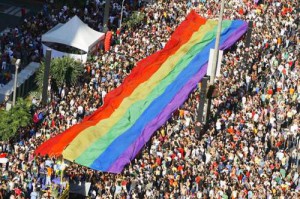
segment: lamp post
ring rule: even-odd
[[[43,82],[42,99],[42,104],[45,105],[47,104],[48,100],[48,88],[49,78],[49,74],[51,62],[51,57],[52,51],[51,49],[47,49],[46,51],[45,62],[45,66]]]
[[[213,58],[212,63],[212,67],[210,77],[210,85],[209,89],[208,89],[210,93],[213,93],[214,87],[215,89],[214,84],[216,72],[216,70],[218,62],[219,49],[220,37],[222,28],[222,24],[224,9],[224,5],[225,1],[223,0],[221,2],[220,15],[219,13],[218,25],[216,35],[216,40],[215,45]],[[207,125],[209,120],[211,108],[212,97],[210,94],[208,97],[207,104],[206,109],[207,107],[206,116],[206,123]],[[204,98],[203,100],[205,100]]]
[[[222,26],[223,15],[224,9],[224,0],[222,0],[221,5],[220,13],[219,15],[217,31],[216,35],[216,39],[214,53],[212,64],[212,72],[210,80],[210,84],[213,85],[214,83],[216,72],[217,65],[218,61],[219,48],[220,38]]]
[[[122,45],[121,30],[122,25],[123,15],[124,4],[125,0],[122,0],[121,14],[120,19],[119,29],[120,33],[119,32],[120,36],[119,34],[120,38],[120,45]]]
[[[122,0],[121,12],[120,21],[119,28],[121,32],[122,22],[123,16],[124,4],[125,0]]]
[[[107,25],[109,17],[110,5],[110,0],[106,0],[105,3],[104,15],[103,20],[103,24],[104,30],[102,31],[107,32],[108,28]]]
[[[15,65],[15,71],[14,84],[13,99],[13,106],[15,106],[16,98],[17,83],[18,74],[18,70],[21,60],[19,59],[17,59]]]

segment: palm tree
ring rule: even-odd
[[[78,80],[78,77],[82,74],[83,70],[83,68],[82,63],[77,61],[72,58],[68,57],[64,57],[60,58],[56,58],[51,60],[50,69],[49,75],[51,80],[51,86],[55,85],[58,87],[62,87],[63,85],[70,86],[74,86]],[[45,64],[43,61],[36,77],[36,82],[39,87],[40,92],[42,90],[44,74]]]

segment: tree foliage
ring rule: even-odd
[[[137,11],[134,11],[130,16],[126,22],[125,24],[130,28],[133,28],[137,26],[144,21],[145,15],[145,13]]]
[[[22,99],[18,99],[15,106],[13,107],[8,111],[4,110],[0,110],[0,116],[1,114],[0,121],[0,140],[2,140],[6,141],[12,138],[16,135],[17,130],[21,127],[25,127],[29,125],[32,119],[32,117],[30,113],[30,104],[26,102],[26,101]]]
[[[58,86],[59,87],[63,86],[65,83],[68,87],[69,86],[75,85],[77,81],[79,76],[82,74],[83,70],[82,63],[73,59],[74,58],[67,57],[63,57],[61,58],[56,58],[51,60],[49,75],[50,79],[51,77],[51,82]],[[39,87],[39,90],[42,90],[44,74],[45,66],[45,62],[42,62],[41,66],[37,74],[36,78],[36,82]]]

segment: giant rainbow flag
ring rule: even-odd
[[[195,88],[197,84],[206,73],[209,54],[209,49],[214,48],[217,25],[217,21],[205,19],[192,11],[174,32],[163,50],[159,51],[148,57],[140,61],[130,74],[118,88],[107,94],[104,100],[104,105],[97,110],[90,116],[86,117],[81,123],[73,126],[61,134],[45,142],[36,149],[35,153],[41,155],[57,156],[62,155],[66,159],[96,170],[115,173],[120,173],[123,169],[137,154],[157,129],[169,119],[173,111],[179,107],[187,98],[190,92]],[[222,31],[220,41],[220,49],[226,49],[233,45],[246,31],[248,26],[246,22],[239,20],[224,20],[222,24]]]

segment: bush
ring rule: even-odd
[[[13,107],[8,111],[4,110],[0,110],[0,116],[1,114],[0,121],[0,139],[4,141],[8,141],[9,140],[15,136],[19,128],[28,126],[31,122],[32,121],[32,117],[30,113],[30,103],[27,103],[26,101],[22,99],[18,99],[15,106]]]

